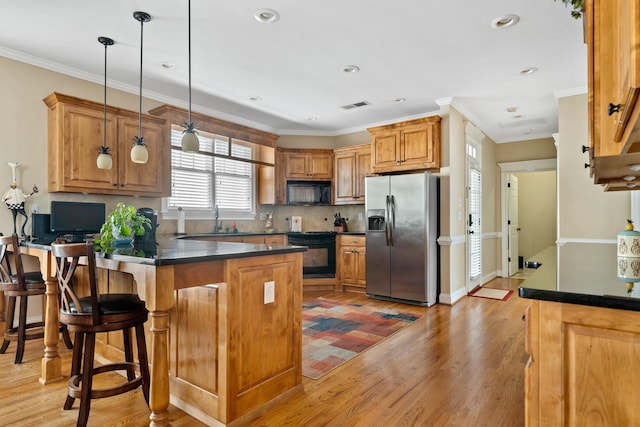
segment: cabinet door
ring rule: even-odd
[[[80,191],[93,192],[97,190],[113,191],[117,186],[117,168],[119,152],[114,144],[117,132],[117,122],[113,116],[107,115],[107,144],[112,150],[113,167],[109,170],[98,169],[96,163],[99,147],[103,144],[104,132],[104,119],[103,112],[94,109],[81,106],[63,106],[63,130],[63,146],[57,148],[62,150],[61,166],[63,170],[62,183],[60,190],[65,191]]]
[[[373,172],[379,172],[392,171],[399,165],[400,155],[400,131],[392,130],[394,131],[376,133],[372,135],[372,144],[371,149]]]
[[[163,130],[161,126],[142,122],[142,136],[144,137],[149,154],[148,160],[146,164],[133,163],[130,159],[130,151],[133,143],[134,137],[138,135],[138,121],[124,116],[118,119],[119,165],[119,189],[122,194],[143,194],[147,196],[159,196],[163,195],[162,169],[163,165]]]
[[[308,167],[307,166],[308,156],[305,154],[289,153],[285,153],[284,157],[285,169],[285,177],[288,179],[304,179],[309,177]]]
[[[341,254],[340,258],[341,264],[340,279],[343,284],[352,285],[357,283],[357,253],[353,247],[347,246],[345,247],[341,247]]]
[[[358,203],[364,203],[365,199],[365,177],[371,176],[371,150],[369,146],[364,149],[360,149],[357,153],[356,162],[355,193],[354,195]]]
[[[352,204],[356,198],[356,186],[357,176],[356,153],[353,151],[345,151],[347,152],[335,153],[335,177],[334,181],[335,187],[335,204]]]
[[[430,143],[430,127],[427,125],[418,125],[414,126],[409,126],[402,131],[401,144],[401,164],[402,168],[413,168],[416,166],[421,167],[426,163],[432,163],[433,159],[433,151]]]
[[[324,179],[331,180],[333,176],[333,160],[331,154],[310,154],[307,161],[309,176],[315,179]]]
[[[356,284],[362,287],[366,287],[366,250],[364,246],[357,248],[357,259],[356,261],[357,265]]]
[[[264,236],[264,243],[268,245],[286,245],[286,235],[275,235],[271,236]]]

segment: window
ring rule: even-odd
[[[202,131],[198,132],[200,147],[200,153],[188,153],[181,151],[180,146],[183,128],[173,124],[171,134],[171,181],[172,195],[163,201],[163,211],[170,219],[179,206],[183,208],[188,219],[212,219],[217,205],[221,218],[238,219],[255,219],[254,144]]]

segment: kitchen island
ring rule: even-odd
[[[601,425],[640,425],[640,410],[632,403],[633,397],[640,394],[640,378],[635,374],[640,356],[640,300],[636,283],[633,292],[627,293],[626,282],[617,279],[618,262],[615,243],[567,243],[557,247],[551,246],[531,259],[540,262],[541,266],[531,277],[523,282],[519,290],[520,297],[532,299],[525,314],[526,326],[525,350],[530,356],[525,369],[525,426],[561,425],[566,426]]]
[[[227,425],[241,422],[243,416],[273,400],[301,390],[302,286],[302,254],[305,247],[200,241],[159,237],[156,245],[136,250],[128,249],[116,254],[96,254],[102,291],[121,292],[129,286],[143,299],[150,313],[147,337],[151,357],[150,426],[170,426],[167,409],[170,402],[210,425]],[[42,362],[41,384],[62,379],[58,343],[58,309],[55,267],[47,246],[24,243],[23,252],[38,257],[43,274],[47,279],[45,322],[45,353]],[[121,337],[106,335],[101,337],[96,351],[106,358],[121,354]]]

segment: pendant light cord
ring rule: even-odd
[[[191,114],[191,105],[192,101],[191,96],[192,98],[191,81],[191,0],[188,0],[188,58],[189,62],[188,67],[188,81],[189,89],[188,100],[189,104],[188,115],[188,124],[192,123]]]
[[[103,117],[104,121],[103,140],[103,148],[106,147],[106,141],[107,137],[106,136],[107,114],[107,48],[108,44],[106,41],[104,44],[104,102],[104,106]]]
[[[141,26],[140,59],[140,67],[139,90],[139,117],[138,136],[141,137],[142,135],[141,125],[142,103],[142,78],[143,56],[143,33],[144,19],[140,19]]]

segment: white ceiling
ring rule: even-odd
[[[326,0],[314,3],[299,0],[243,1],[192,0],[192,110],[279,134],[339,135],[362,130],[366,127],[435,114],[441,105],[451,103],[497,143],[549,137],[557,130],[557,95],[586,92],[587,66],[582,20],[575,20],[560,0]],[[188,92],[188,39],[187,0],[113,0],[106,2],[79,0],[4,0],[0,5],[0,55],[102,84],[104,80],[104,48],[96,37],[109,36],[117,43],[107,49],[109,86],[138,94],[140,51],[140,23],[131,16],[135,10],[146,11],[153,19],[144,25],[143,93],[147,97],[187,108]],[[516,13],[521,19],[515,26],[494,30],[490,24],[497,16]],[[280,13],[277,23],[259,23],[253,15],[264,7]],[[371,105],[346,111],[341,106],[366,100]],[[357,65],[361,72],[349,75],[340,69],[346,65]],[[522,76],[521,69],[535,66],[538,72]],[[176,64],[173,69],[162,68],[164,61]],[[516,114],[505,111],[508,107],[518,107]],[[393,102],[406,97],[406,103]]]

